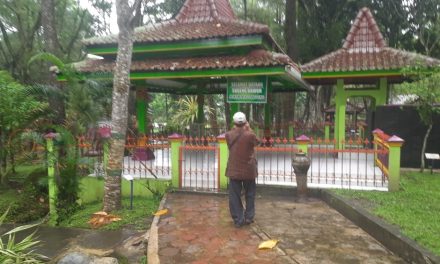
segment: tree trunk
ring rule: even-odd
[[[299,50],[298,46],[297,33],[297,0],[286,0],[286,9],[285,11],[286,17],[284,30],[286,38],[287,53],[290,58],[296,62],[298,61]],[[283,126],[287,126],[289,122],[294,121],[295,117],[296,94],[292,90],[292,92],[283,96],[281,103],[283,107],[282,113],[283,121],[282,120]]]
[[[285,31],[287,51],[287,54],[291,57],[289,58],[293,59],[296,63],[298,59],[299,47],[298,49],[297,32],[297,0],[286,0],[286,12]]]
[[[43,32],[45,47],[46,51],[51,53],[55,55],[55,56],[59,56],[60,47],[59,46],[56,28],[54,14],[55,16],[55,7],[54,0],[42,0],[41,4],[42,16],[42,22]]]
[[[41,4],[41,8],[42,18],[41,20],[42,24],[44,41],[44,47],[46,51],[58,57],[61,55],[56,28],[54,13],[55,15],[55,7],[54,0],[42,0]],[[55,112],[55,117],[53,121],[56,124],[60,125],[64,124],[65,118],[65,105],[64,100],[60,100],[60,98],[56,96],[51,96],[49,99],[50,108]],[[57,87],[58,89],[62,89],[62,86],[57,83],[52,74],[49,70],[50,64],[48,63],[44,63],[44,67],[46,67],[47,76],[46,77],[46,83],[51,86]]]
[[[425,166],[425,160],[424,156],[426,149],[427,141],[431,132],[433,125],[434,124],[430,123],[424,137],[423,142],[421,153],[421,163],[420,172],[424,172]]]
[[[131,64],[133,43],[132,40],[134,30],[132,25],[133,13],[127,1],[121,0],[116,0],[117,17],[119,29],[118,42],[118,50],[115,69],[114,67],[113,91],[112,102],[112,133],[110,141],[109,157],[106,169],[104,196],[104,211],[110,212],[121,208],[121,178],[125,145],[125,139],[127,127],[128,111],[128,103],[130,83],[129,77]]]

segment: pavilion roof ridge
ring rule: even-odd
[[[231,5],[230,4],[229,0],[186,0],[180,10],[175,17],[176,20],[181,23],[201,18],[202,20],[208,18],[212,18],[213,20],[217,20],[223,18],[234,20],[237,19]]]
[[[345,49],[378,49],[382,48],[387,47],[387,45],[382,34],[381,33],[376,21],[369,8],[363,7],[358,13],[345,40],[342,48]]]

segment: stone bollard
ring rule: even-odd
[[[297,184],[297,195],[300,200],[303,199],[307,198],[307,173],[310,166],[310,160],[304,152],[297,152],[299,153],[295,153],[295,155],[292,161],[292,166],[294,170]]]

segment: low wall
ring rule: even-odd
[[[102,201],[104,194],[104,178],[100,177],[85,177],[80,180],[80,192],[79,197],[83,203],[88,203],[98,201]],[[152,197],[152,193],[144,186],[148,180],[150,183],[150,187],[160,191],[160,192],[164,193],[168,187],[171,183],[171,180],[139,179],[135,179],[133,182],[133,195],[141,197]],[[121,186],[122,184],[122,197],[130,197],[130,182],[122,178]]]

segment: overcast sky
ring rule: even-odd
[[[112,33],[118,33],[119,29],[118,30],[117,19],[115,4],[115,1],[112,1],[113,3],[111,16],[109,21],[110,23],[110,29]],[[98,15],[98,14],[94,8],[90,5],[89,0],[79,0],[80,5],[88,10],[91,14],[99,16]]]

